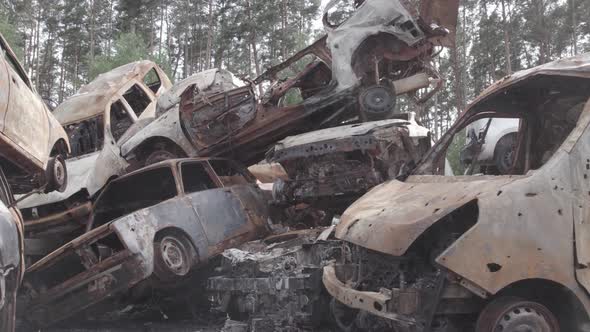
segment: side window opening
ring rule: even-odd
[[[446,158],[449,162],[454,175],[467,175],[478,174],[495,175],[514,174],[517,170],[518,163],[514,164],[516,153],[518,135],[521,122],[518,118],[483,118],[470,123],[465,129],[456,133],[447,151]]]
[[[184,163],[181,166],[182,179],[185,193],[192,193],[216,188],[215,184],[205,169],[202,163],[194,162]]]
[[[135,84],[128,90],[127,90],[123,96],[132,109],[135,114],[139,117],[151,102],[150,98],[142,88]]]
[[[472,112],[498,112],[498,116],[479,119],[468,124],[464,129],[447,135],[453,135],[446,153],[446,158],[452,166],[455,175],[521,175],[540,168],[552,158],[554,154],[576,127],[579,118],[590,97],[590,84],[586,79],[568,76],[540,75],[516,85],[479,105]]]
[[[10,67],[21,79],[30,89],[30,83],[28,78],[25,73],[23,73],[18,64],[16,59],[14,59],[2,46],[2,50],[3,56],[8,63]]]
[[[177,195],[177,190],[174,176],[170,167],[160,167],[135,174],[118,180],[109,184],[103,193],[99,197],[96,203],[94,221],[93,227],[97,227],[108,222],[136,211],[154,205],[172,198]]]
[[[220,180],[224,186],[238,185],[243,184],[248,184],[254,182],[249,175],[246,170],[242,170],[232,163],[228,161],[224,160],[209,160],[210,164]]]
[[[64,126],[64,128],[67,132],[71,147],[71,157],[77,157],[98,151],[103,148],[104,134],[103,116],[99,114],[99,116],[75,123],[72,123]]]
[[[113,138],[117,141],[121,138],[124,134],[133,124],[133,120],[127,112],[125,107],[121,100],[118,100],[111,105],[110,118],[110,127]]]
[[[157,93],[161,86],[161,81],[159,76],[155,68],[153,68],[145,75],[143,80],[145,84],[150,90],[154,92],[154,94]]]

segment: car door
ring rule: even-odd
[[[253,238],[255,227],[249,223],[246,213],[242,208],[239,201],[229,188],[220,188],[212,176],[213,175],[206,162],[183,162],[180,166],[184,191],[205,231],[209,247],[209,256],[218,254],[228,247],[242,243]]]
[[[49,156],[49,124],[47,111],[43,102],[34,90],[29,79],[22,68],[19,63],[11,52],[5,52],[4,59],[6,63],[7,79],[10,86],[9,103],[4,119],[4,127],[3,131],[6,136],[37,160],[39,163],[44,164]]]

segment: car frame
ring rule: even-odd
[[[66,133],[37,92],[15,54],[1,34],[0,36],[0,53],[2,54],[0,62],[0,163],[4,169],[13,188],[16,193],[24,193],[41,188],[46,192],[67,190],[67,168],[64,161],[70,151],[70,144]]]
[[[157,98],[170,88],[171,84],[167,76],[154,62],[145,60],[123,65],[99,76],[57,107],[53,114],[67,130],[72,147],[72,155],[66,162],[70,186],[63,192],[54,192],[46,194],[35,194],[20,201],[19,207],[23,213],[28,238],[43,237],[46,232],[59,232],[66,233],[80,228],[81,224],[75,225],[75,221],[82,221],[90,213],[91,201],[109,180],[126,173],[129,166],[125,159],[121,157],[120,146],[137,131],[155,118]]]
[[[25,318],[36,325],[46,326],[59,321],[114,296],[127,292],[141,282],[151,277],[156,288],[175,286],[224,250],[265,235],[268,230],[268,213],[264,195],[255,183],[254,177],[244,168],[231,161],[222,159],[175,159],[154,164],[111,181],[102,192],[94,204],[92,217],[88,222],[86,233],[61,247],[34,264],[27,269],[27,293],[32,295],[26,301]]]

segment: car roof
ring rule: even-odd
[[[81,87],[76,94],[66,100],[57,107],[53,113],[56,119],[63,125],[84,120],[103,113],[107,105],[116,92],[120,90],[123,86],[131,80],[137,77],[141,77],[148,73],[151,69],[157,66],[154,62],[147,60],[143,60],[130,63],[116,68],[108,72],[101,74],[91,82]],[[160,77],[161,81],[164,78]]]
[[[571,57],[561,59],[528,69],[516,72],[494,83],[487,88],[466,108],[465,112],[485,101],[493,97],[511,87],[529,78],[537,75],[556,76],[566,76],[586,78],[590,78],[590,52]]]
[[[234,162],[229,159],[211,157],[213,158],[205,157],[196,157],[192,158],[184,158],[170,159],[146,166],[142,168],[129,173],[117,178],[111,182],[119,181],[120,180],[132,176],[154,169],[159,168],[163,166],[172,167],[176,167],[176,165],[182,162],[205,162],[217,160],[232,162]]]

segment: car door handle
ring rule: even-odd
[[[11,77],[14,84],[18,86],[17,80],[16,80],[14,76]]]

